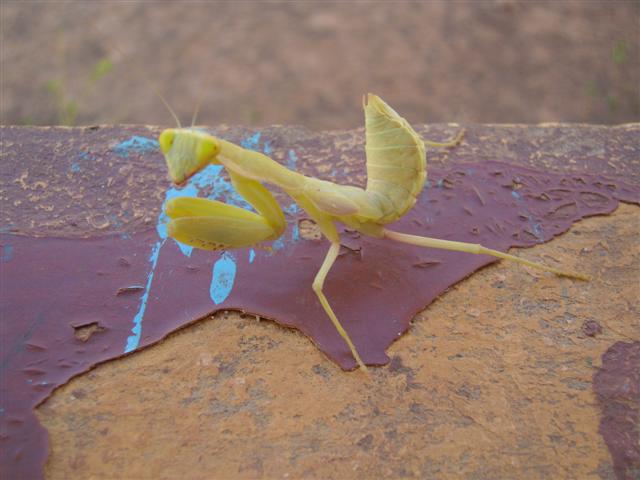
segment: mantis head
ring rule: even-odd
[[[214,137],[203,132],[189,128],[170,128],[164,130],[159,137],[160,148],[166,160],[171,180],[176,184],[181,184],[211,163],[219,163],[217,156],[220,150],[220,142]]]

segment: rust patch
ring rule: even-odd
[[[87,324],[75,326],[72,325],[74,332],[74,337],[82,342],[87,342],[91,337],[95,333],[104,331],[105,329],[104,327],[100,326],[98,322],[92,322]]]

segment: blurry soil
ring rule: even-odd
[[[1,4],[1,121],[5,124],[61,124],[126,123],[170,124],[174,122],[152,91],[151,84],[165,95],[184,123],[189,122],[196,104],[201,100],[200,124],[301,124],[314,129],[347,129],[362,125],[361,94],[377,92],[413,123],[445,122],[528,123],[556,121],[616,124],[640,119],[639,2],[588,1],[548,2],[479,1],[475,2],[271,2],[22,2],[4,0]]]

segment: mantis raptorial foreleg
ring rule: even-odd
[[[171,220],[168,225],[168,235],[186,245],[207,250],[248,247],[274,237],[274,231],[264,217],[242,208],[203,198],[177,197],[167,203],[166,210],[167,215]]]
[[[585,275],[559,270],[545,265],[533,262],[505,253],[495,250],[487,248],[479,244],[444,240],[406,234],[384,229],[383,232],[385,238],[412,245],[470,253],[475,254],[483,254],[514,261],[530,267],[549,272],[562,276],[588,281],[589,277]]]

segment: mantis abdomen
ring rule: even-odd
[[[367,176],[366,192],[377,199],[383,211],[382,218],[378,219],[378,223],[383,224],[392,222],[403,216],[415,203],[424,185],[426,178],[426,163],[424,143],[410,125],[389,106],[377,96],[369,94],[365,105]]]

